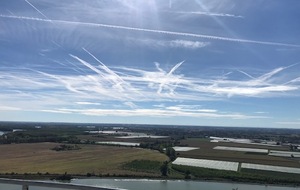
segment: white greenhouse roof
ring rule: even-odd
[[[267,149],[261,149],[249,148],[233,147],[221,146],[217,146],[212,149],[218,150],[222,150],[235,151],[247,152],[262,153],[266,153],[267,155],[268,151]]]
[[[171,147],[176,151],[189,151],[193,150],[200,149],[199,147],[186,147],[174,146],[176,147]]]
[[[106,141],[104,142],[98,142],[95,144],[101,144],[114,145],[129,146],[140,146],[140,143],[125,142],[121,142],[111,141]]]
[[[219,161],[215,160],[198,159],[186,158],[181,158],[179,157],[172,163],[176,165],[181,165],[198,167],[214,169],[223,170],[237,171],[238,169],[238,162]]]

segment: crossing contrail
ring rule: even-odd
[[[178,63],[168,72],[166,76],[167,78],[171,76],[173,72],[181,66],[184,62],[183,60],[182,62]],[[162,91],[164,86],[166,85],[167,81],[163,81],[159,86],[157,93],[160,94]]]
[[[27,0],[24,1],[27,3],[39,13],[44,17],[49,20],[49,18],[45,15],[31,3]]]
[[[7,15],[0,15],[0,17],[4,18],[29,20],[43,22],[55,23],[66,24],[83,25],[81,26],[98,27],[125,30],[137,31],[146,32],[164,34],[170,35],[181,36],[198,38],[214,40],[228,41],[231,42],[245,43],[256,44],[265,45],[280,46],[293,47],[300,48],[300,45],[296,44],[292,44],[273,42],[264,41],[260,41],[244,39],[232,38],[219,36],[209,35],[197,34],[191,33],[179,32],[163,30],[140,28],[124,26],[116,25],[103,24],[99,23],[83,22],[76,21],[56,20],[44,19],[32,17],[17,16]]]

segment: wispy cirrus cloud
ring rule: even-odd
[[[133,109],[137,108],[138,106],[132,102],[129,102],[127,101],[123,103],[125,105]]]
[[[71,114],[74,112],[62,110],[53,110],[55,109],[51,110],[49,109],[45,109],[43,110],[39,110],[37,111],[52,113],[67,114]]]
[[[298,82],[299,75],[292,79],[287,70],[298,66],[298,64],[282,67],[275,68],[272,70],[259,74],[239,69],[228,72],[222,76],[210,74],[191,76],[180,73],[187,63],[183,61],[173,65],[169,70],[163,69],[159,63],[155,63],[152,69],[138,69],[130,67],[118,66],[111,67],[102,62],[90,52],[86,49],[82,49],[83,53],[79,56],[70,54],[68,59],[61,64],[53,59],[53,63],[59,65],[60,69],[67,71],[76,68],[78,72],[66,72],[58,73],[52,70],[47,70],[41,71],[29,68],[19,68],[23,72],[16,71],[17,68],[11,69],[7,68],[3,71],[0,71],[0,79],[1,77],[0,89],[5,89],[5,94],[0,98],[12,106],[2,108],[11,111],[13,106],[23,110],[28,109],[32,103],[36,105],[30,109],[45,112],[68,114],[78,114],[98,116],[140,116],[163,117],[173,117],[180,116],[189,117],[239,119],[250,119],[269,118],[264,115],[223,112],[218,109],[203,107],[199,105],[195,105],[184,104],[184,102],[195,101],[199,102],[204,100],[217,101],[226,99],[237,96],[242,97],[273,97],[285,95],[285,96],[298,94],[299,90]],[[101,103],[110,101],[120,107],[107,106]],[[234,77],[235,73],[242,73],[246,78]],[[89,109],[93,106],[100,106],[104,109]],[[87,57],[92,58],[93,62],[87,61]],[[31,101],[26,103],[27,99]]]
[[[169,40],[171,41],[163,40],[145,39],[134,39],[130,38],[132,39],[126,39],[135,44],[146,46],[156,48],[180,48],[193,49],[197,49],[206,47],[210,45],[212,43],[208,42],[195,41],[187,40],[178,40],[180,39],[174,40]]]
[[[255,112],[253,113],[260,114],[267,114],[269,112],[260,111]]]
[[[170,42],[170,46],[173,47],[180,47],[192,49],[196,49],[205,47],[209,45],[211,43],[207,42],[192,41],[182,40],[173,40],[171,41]]]
[[[181,111],[188,112],[203,113],[217,113],[218,111],[219,110],[211,109],[196,109],[192,107],[189,108],[183,107],[180,105],[174,105],[176,106],[171,106],[164,108],[168,110]]]
[[[21,108],[8,106],[0,106],[0,111],[16,111],[23,110]]]
[[[33,70],[28,70],[17,75],[12,71],[7,70],[0,72],[1,81],[0,88],[12,91],[17,90],[25,93],[28,92],[34,96],[47,96],[47,92],[51,92],[48,96],[72,96],[72,102],[99,102],[106,100],[128,102],[164,101],[217,100],[235,96],[246,97],[274,97],[284,95],[286,96],[296,94],[300,90],[296,79],[291,80],[289,76],[284,77],[276,77],[280,72],[282,75],[285,70],[298,65],[277,68],[258,76],[253,74],[247,79],[234,78],[229,74],[220,78],[216,76],[201,76],[196,77],[186,76],[180,73],[180,68],[184,67],[184,63],[180,62],[175,65],[168,71],[163,70],[156,62],[156,70],[135,69],[128,67],[117,67],[109,68],[108,66],[96,65],[87,62],[76,56],[72,55],[69,57],[73,59],[72,64],[65,63],[64,70],[73,69],[75,63],[80,68],[88,67],[91,71],[80,71],[79,69],[77,74],[54,74]],[[14,93],[15,97],[19,95]],[[80,101],[76,101],[76,99],[81,99]]]
[[[75,102],[76,104],[81,105],[101,105],[101,103],[91,102]]]

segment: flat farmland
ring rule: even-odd
[[[247,163],[262,164],[279,166],[294,167],[300,168],[300,159],[286,158],[269,156],[266,154],[255,153],[241,152],[225,150],[217,150],[212,148],[218,146],[237,147],[246,148],[255,148],[275,150],[280,150],[287,151],[289,147],[271,147],[259,145],[255,145],[235,143],[227,143],[223,142],[217,143],[212,143],[207,140],[201,139],[188,139],[180,141],[182,145],[187,145],[193,147],[200,147],[200,149],[183,152],[179,152],[179,157],[192,158],[203,159],[218,160],[225,161],[240,162]]]
[[[122,147],[95,145],[79,145],[81,149],[77,150],[59,151],[50,150],[60,144],[52,143],[35,143],[33,144],[20,144],[0,145],[0,150],[1,154],[0,161],[0,173],[10,173],[12,172],[20,174],[29,173],[34,173],[41,172],[39,173],[62,174],[66,172],[70,174],[77,174],[86,175],[87,173],[104,174],[117,174],[115,175],[126,174],[133,175],[137,174],[144,175],[140,172],[138,173],[130,171],[124,170],[122,166],[126,163],[135,160],[146,160],[163,162],[168,159],[166,156],[156,151],[148,150],[137,148]]]

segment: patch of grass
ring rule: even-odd
[[[77,150],[81,149],[78,145],[74,144],[76,145],[70,145],[63,144],[56,146],[50,150],[61,151],[66,151]]]
[[[126,169],[134,171],[154,173],[160,173],[160,168],[162,164],[163,163],[158,161],[144,160],[133,160],[133,161],[126,163],[123,166],[124,169]]]
[[[295,180],[299,180],[300,178],[300,174],[286,173],[282,172],[268,171],[263,170],[259,170],[243,168],[241,170],[242,173],[248,173],[256,175],[258,174],[259,175],[271,176],[277,178],[286,178]]]

